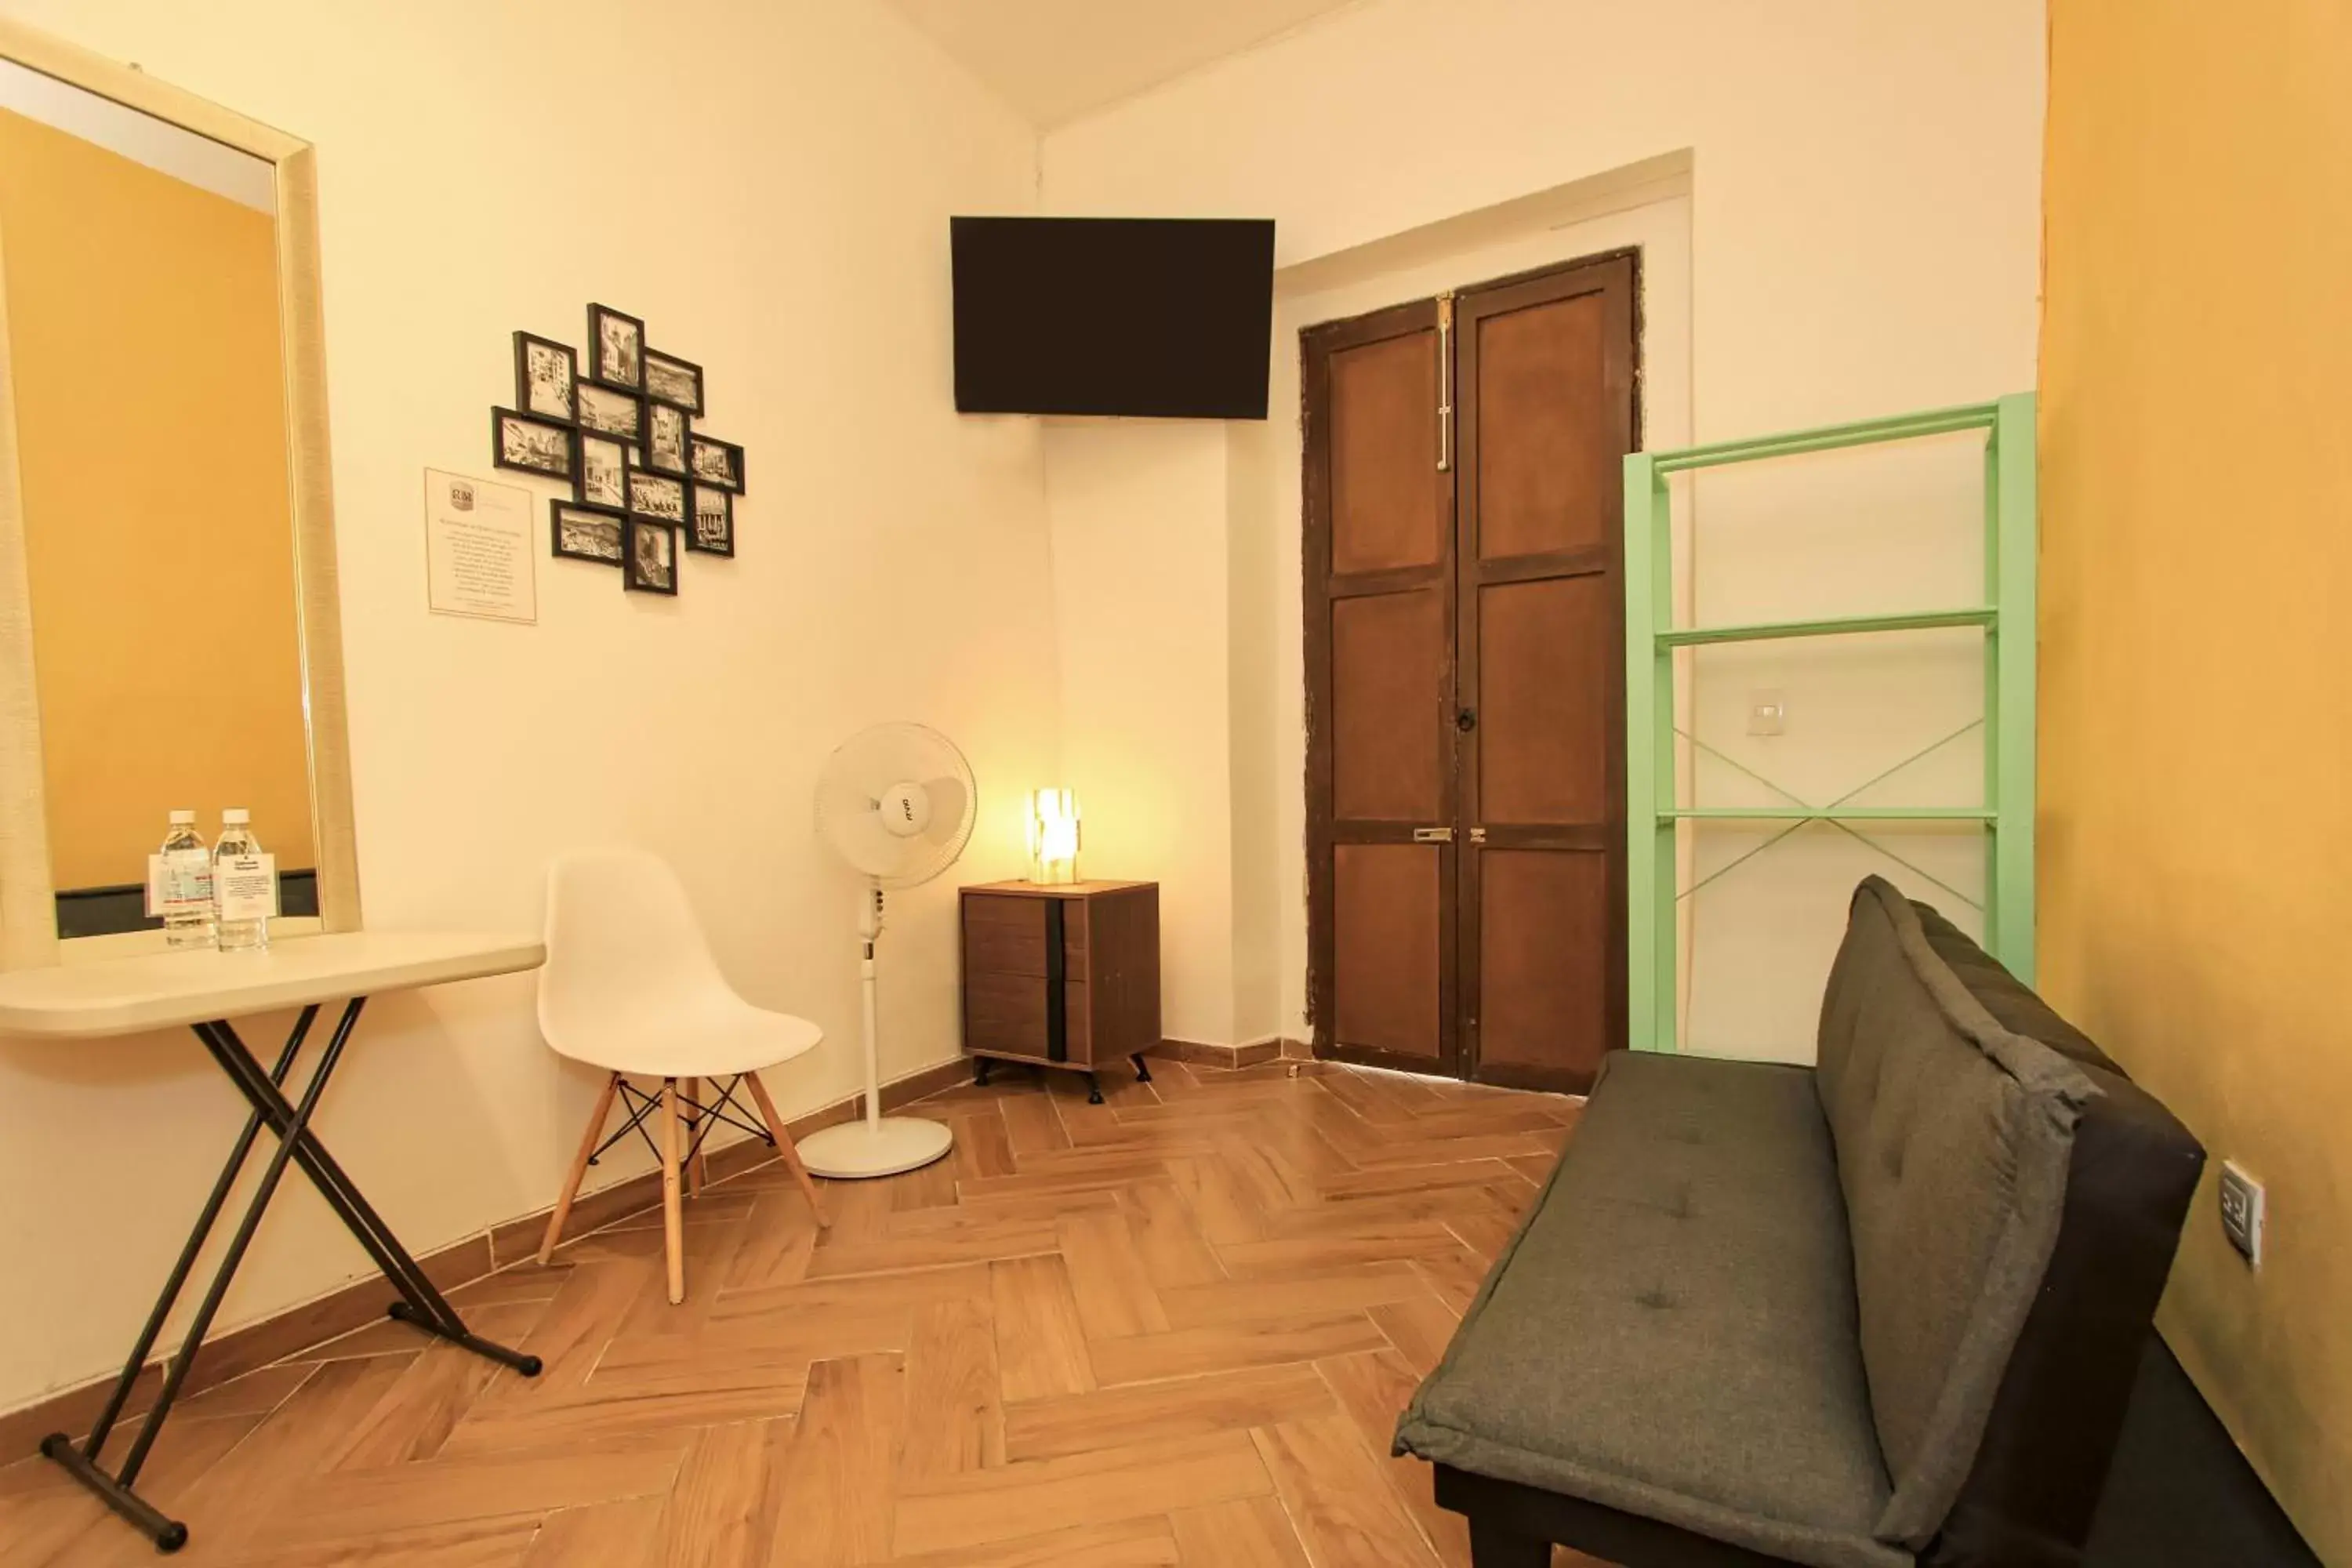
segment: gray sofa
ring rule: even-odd
[[[1875,877],[1859,887],[1823,1001],[1816,1068],[1620,1052],[1611,1057],[1552,1178],[1399,1424],[1396,1448],[1435,1463],[1438,1500],[1468,1517],[1477,1568],[1541,1568],[1555,1541],[1631,1568],[2077,1564],[2204,1152],[2176,1119],[1948,921]]]

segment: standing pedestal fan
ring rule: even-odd
[[[841,1180],[884,1176],[919,1168],[943,1156],[951,1146],[952,1131],[943,1123],[922,1119],[881,1116],[877,1036],[877,941],[883,928],[884,889],[913,887],[941,873],[958,858],[970,837],[976,817],[976,781],[963,755],[945,736],[923,725],[888,722],[859,731],[829,757],[817,784],[815,809],[817,829],[835,852],[865,877],[858,922],[866,1079],[865,1114],[861,1120],[827,1129],[798,1142],[803,1163],[816,1174]]]

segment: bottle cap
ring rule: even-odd
[[[247,808],[228,808],[224,810],[222,819],[225,825],[249,825],[249,812]]]
[[[195,812],[188,809],[175,809],[169,812],[168,821],[171,826],[192,826],[195,820]]]

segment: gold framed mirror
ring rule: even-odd
[[[144,909],[144,869],[173,809],[194,809],[209,838],[226,808],[245,807],[278,865],[282,910],[274,939],[361,925],[336,582],[313,149],[305,142],[29,28],[0,18],[0,970],[120,955],[164,945]]]

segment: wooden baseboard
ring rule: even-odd
[[[1289,1042],[1276,1037],[1238,1045],[1223,1045],[1164,1038],[1150,1054],[1194,1064],[1231,1069],[1259,1065],[1292,1054],[1286,1047]]]
[[[381,1277],[369,1277],[315,1300],[209,1339],[183,1385],[182,1397],[191,1396],[324,1342],[381,1321],[398,1293]],[[437,1289],[447,1290],[535,1256],[552,1205],[420,1256],[416,1260]],[[85,1435],[116,1380],[114,1373],[47,1396],[13,1412],[0,1413],[0,1466],[34,1452],[42,1437],[54,1431]],[[660,1205],[660,1172],[650,1170],[578,1197],[567,1224],[567,1239],[584,1235]],[[883,1085],[882,1106],[888,1111],[969,1081],[971,1064],[961,1055]],[[745,1136],[731,1143],[708,1145],[707,1161],[713,1183],[755,1168],[775,1158],[766,1142]],[[787,1131],[795,1141],[860,1115],[861,1093],[818,1109],[791,1121]],[[157,1359],[144,1367],[127,1409],[135,1415],[148,1407],[160,1386],[164,1363]]]

